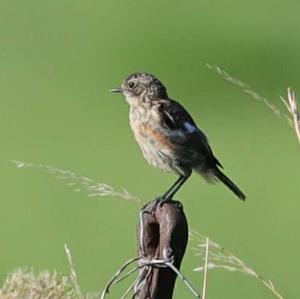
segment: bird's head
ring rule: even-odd
[[[118,88],[112,89],[111,92],[118,92],[123,94],[127,102],[131,105],[137,105],[142,102],[153,101],[161,99],[168,99],[167,91],[164,85],[160,81],[160,80],[153,75],[146,73],[137,72],[131,75],[124,80],[122,86]]]

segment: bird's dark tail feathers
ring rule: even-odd
[[[244,193],[226,176],[222,171],[217,168],[216,167],[213,171],[214,176],[217,178],[229,188],[238,198],[244,201],[245,201],[246,197]]]

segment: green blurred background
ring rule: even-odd
[[[205,66],[205,62],[219,66],[249,85],[284,110],[278,95],[285,95],[287,86],[292,86],[300,96],[300,68],[299,1],[238,1],[174,0],[162,1],[114,0],[106,1],[86,0],[35,1],[0,0],[0,122],[1,144],[0,172],[1,176],[0,201],[0,280],[17,267],[33,266],[36,270],[55,269],[67,273],[68,268],[62,244],[67,243],[73,254],[81,286],[86,291],[98,291],[106,282],[123,261],[135,255],[135,228],[139,206],[116,198],[90,198],[84,193],[72,192],[69,186],[36,169],[18,169],[5,161],[12,159],[44,164],[71,170],[119,188],[124,187],[141,198],[149,200],[167,188],[176,178],[146,165],[128,127],[128,108],[122,97],[107,93],[109,89],[119,85],[122,79],[132,72],[142,70],[154,73],[167,85],[170,95],[184,104],[207,135],[216,154],[225,166],[226,173],[239,184],[248,196],[247,202],[242,204],[222,185],[208,185],[195,174],[177,196],[183,201],[191,227],[212,238],[236,254],[260,273],[271,279],[285,298],[299,298],[300,292],[297,284],[300,276],[299,248],[299,192],[300,151],[293,130],[259,102]],[[209,273],[208,298],[274,298],[272,294],[257,281],[242,274],[214,270]],[[200,289],[201,275],[192,272],[193,267],[199,266],[201,262],[187,253],[183,267],[185,273]],[[192,297],[179,281],[174,298]]]

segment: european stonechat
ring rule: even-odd
[[[193,170],[201,175],[208,181],[220,181],[226,185],[236,196],[242,200],[246,198],[242,191],[221,171],[222,165],[214,155],[204,133],[199,129],[190,115],[182,105],[176,101],[169,98],[166,88],[159,79],[152,75],[147,73],[134,73],[124,80],[123,85],[110,91],[122,93],[130,108],[129,116],[131,128],[144,156],[148,163],[165,171],[176,173],[179,177],[176,182],[158,199],[163,202],[171,200],[175,194],[190,176]]]

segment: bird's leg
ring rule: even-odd
[[[160,196],[160,199],[166,199],[168,198],[168,194],[181,182],[184,177],[184,176],[181,175],[165,193],[164,192],[162,196]]]
[[[162,196],[157,199],[159,203],[159,204],[163,204],[165,202],[172,200],[172,199],[175,194],[186,181],[190,176],[192,174],[190,173],[186,175],[181,175],[171,187],[171,188],[166,191]]]
[[[180,177],[175,183],[162,197],[167,200],[172,200],[173,197],[176,193],[186,181],[189,178],[190,174],[184,176],[180,176]]]
[[[155,199],[155,203],[153,207],[153,212],[157,207],[162,205],[166,202],[170,200],[170,197],[169,199],[168,194],[183,180],[184,176],[182,174],[175,182],[164,194],[160,196]],[[177,189],[178,191],[178,188]]]

